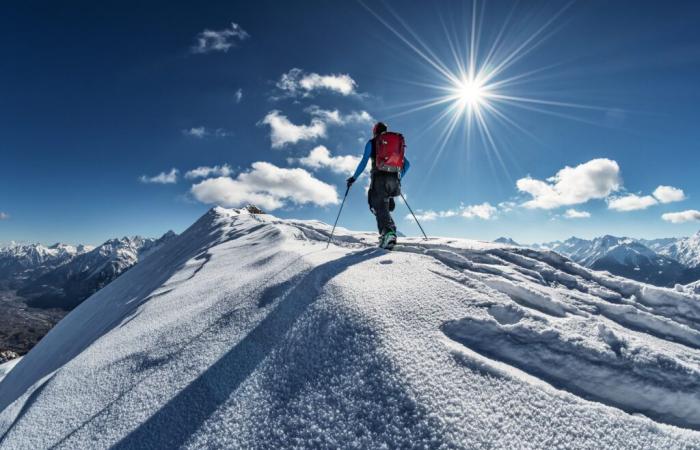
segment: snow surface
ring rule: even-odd
[[[19,357],[12,360],[6,362],[2,364],[0,364],[0,381],[2,381],[7,374],[17,365],[22,358],[23,357]]]
[[[676,285],[676,290],[680,291],[681,292],[687,292],[693,294],[700,294],[700,280],[684,285]]]
[[[463,240],[405,238],[393,253],[374,248],[375,235],[338,229],[335,244],[324,248],[331,227],[321,222],[281,220],[272,216],[215,208],[184,232],[69,313],[0,383],[0,448],[353,448],[700,448],[700,298],[683,290],[657,288],[585,268],[554,252]]]

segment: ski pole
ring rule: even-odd
[[[344,205],[344,204],[349,192],[350,186],[347,186],[347,188],[344,196],[337,216],[327,243],[326,249],[328,248],[330,244],[337,224]]]
[[[424,236],[425,240],[428,240],[428,238],[420,223],[406,200],[402,192],[401,191],[400,195],[410,212]]]

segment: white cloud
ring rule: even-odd
[[[342,126],[352,124],[367,124],[375,122],[373,118],[367,111],[355,111],[345,114],[340,113],[337,109],[333,110],[326,110],[322,109],[317,106],[311,106],[305,109],[313,116],[322,119],[325,123]]]
[[[680,201],[685,200],[686,198],[684,191],[681,189],[670,186],[659,185],[652,194],[659,202],[664,203],[668,203]]]
[[[235,45],[235,40],[241,41],[250,37],[250,35],[237,24],[232,22],[230,28],[217,31],[206,29],[198,34],[196,38],[196,43],[191,49],[192,53],[202,54],[217,51],[228,52],[229,49]]]
[[[580,211],[572,208],[566,210],[563,216],[568,219],[575,219],[590,218],[591,214],[589,212],[585,211]]]
[[[620,197],[612,198],[608,199],[608,208],[619,211],[627,211],[642,210],[659,203],[669,203],[683,200],[686,198],[683,190],[675,187],[662,185],[657,187],[652,195],[641,196],[634,194],[630,194]]]
[[[313,118],[309,125],[295,125],[285,116],[280,113],[280,111],[274,110],[267,114],[261,122],[263,124],[269,125],[271,130],[271,144],[273,148],[280,148],[288,144],[293,144],[301,141],[314,140],[320,137],[326,137],[327,127],[325,122],[319,118]]]
[[[430,221],[438,219],[459,216],[469,219],[476,218],[484,220],[490,220],[496,217],[498,209],[487,202],[476,205],[462,206],[458,209],[452,209],[441,211],[436,211],[430,210],[417,212],[416,216],[419,220]],[[412,216],[409,214],[405,216],[405,220],[411,220]]]
[[[579,204],[584,203],[592,199],[603,199],[621,187],[620,170],[617,162],[604,158],[598,158],[572,168],[567,166],[560,170],[556,174],[545,181],[534,179],[530,177],[522,178],[517,181],[517,188],[521,191],[534,197],[522,205],[527,208],[553,209],[562,206]]]
[[[341,74],[321,75],[317,73],[305,73],[302,69],[294,68],[287,73],[282,75],[280,79],[276,84],[277,88],[283,91],[286,95],[291,97],[299,95],[306,97],[312,95],[313,91],[325,90],[334,92],[346,96],[351,95],[356,93],[355,89],[358,84],[347,74]]]
[[[355,93],[356,82],[347,74],[329,75],[320,75],[316,73],[310,73],[301,78],[299,82],[300,87],[309,92],[320,89],[325,89],[333,91],[345,96]]]
[[[4,212],[0,212],[0,220],[5,220],[9,219],[10,216],[6,213]]]
[[[201,139],[205,137],[211,136],[218,137],[223,137],[232,136],[233,133],[221,128],[210,130],[203,126],[194,127],[187,129],[183,129],[182,132],[184,135]]]
[[[231,175],[234,172],[228,164],[225,164],[220,166],[218,165],[210,167],[208,166],[201,166],[191,170],[185,173],[185,178],[188,179],[205,178],[214,176],[218,177]]]
[[[432,221],[439,217],[439,213],[431,210],[426,211],[422,211],[418,210],[415,214],[417,219],[421,221]],[[404,218],[406,220],[412,220],[413,218],[411,214],[407,214]]]
[[[193,127],[189,129],[182,130],[183,134],[194,137],[201,138],[202,138],[207,135],[207,131],[206,131],[205,127],[201,126],[202,127]]]
[[[240,88],[235,91],[234,95],[236,103],[240,103],[242,101],[243,95],[243,90]]]
[[[676,224],[681,223],[692,221],[700,221],[700,211],[696,210],[688,210],[684,211],[671,213],[666,213],[662,215],[662,219],[669,222]]]
[[[443,218],[454,217],[459,213],[454,210],[438,211],[428,210],[426,211],[417,211],[416,216],[419,220],[426,221],[431,221],[435,220],[439,218]],[[410,213],[405,216],[405,220],[414,220]]]
[[[167,172],[162,172],[157,175],[149,177],[150,176],[142,175],[139,180],[143,183],[168,184],[173,184],[177,182],[179,170],[174,168]]]
[[[321,138],[326,137],[327,133],[328,125],[342,126],[352,124],[371,123],[373,119],[371,115],[365,111],[357,111],[346,114],[342,114],[337,110],[324,110],[315,106],[311,106],[305,110],[313,117],[308,125],[297,125],[293,123],[284,115],[278,110],[274,110],[268,113],[260,123],[266,125],[270,125],[271,135],[270,134],[272,148],[281,148],[289,144],[293,144],[303,141],[311,141]]]
[[[343,174],[351,174],[356,168],[360,161],[359,157],[350,155],[338,156],[332,156],[328,148],[322,145],[319,145],[311,150],[308,155],[297,159],[291,158],[287,159],[290,163],[297,162],[304,166],[314,169],[328,168],[336,173]]]
[[[647,209],[649,207],[658,204],[657,200],[653,197],[648,195],[644,196],[639,196],[635,194],[629,194],[624,196],[608,199],[608,208],[614,210],[622,212]]]
[[[254,204],[264,209],[271,210],[277,209],[285,205],[288,201],[297,204],[305,204],[310,203],[321,206],[339,203],[336,188],[317,179],[304,169],[299,168],[289,169],[281,168],[266,162],[254,162],[250,170],[239,174],[235,179],[227,177],[210,178],[192,186],[191,192],[196,199],[204,203],[217,204],[228,207],[241,206],[248,203]]]
[[[477,218],[485,220],[489,220],[495,218],[497,212],[497,208],[491,205],[487,201],[479,205],[472,205],[464,207],[461,212],[461,216],[467,218]]]

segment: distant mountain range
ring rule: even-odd
[[[68,262],[77,256],[94,249],[90,246],[75,246],[59,243],[49,247],[39,244],[20,244],[12,242],[9,246],[0,247],[0,286],[7,288],[17,287]]]
[[[604,270],[614,274],[655,285],[671,287],[677,284],[686,284],[700,280],[700,231],[692,236],[684,238],[669,238],[648,240],[607,235],[589,240],[572,237],[564,241],[557,241],[527,246],[539,250],[551,250],[563,255],[586,267],[596,270]],[[507,238],[499,238],[495,242],[511,245],[518,245],[514,240]]]
[[[124,272],[156,250],[177,235],[170,231],[158,239],[145,238],[138,236],[110,240],[88,252],[78,253],[71,259],[36,278],[24,287],[18,290],[18,294],[27,299],[30,306],[47,308],[56,307],[67,310],[72,309],[85,299],[115,279]]]
[[[39,244],[24,244],[14,243],[0,248],[0,350],[10,350],[24,354],[57,322],[69,311],[110,282],[174,238],[176,234],[170,231],[158,239],[136,236],[109,240],[97,247],[81,245],[75,246],[60,243],[50,246]]]
[[[27,301],[28,306],[47,308],[71,309],[177,235],[170,231],[158,239],[135,236],[109,240],[97,247],[85,246],[73,246],[59,243],[49,247],[38,244],[14,244],[0,249],[0,286],[14,290]]]

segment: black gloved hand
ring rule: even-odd
[[[355,181],[356,181],[354,177],[352,176],[346,180],[347,184],[347,187],[350,188]]]

